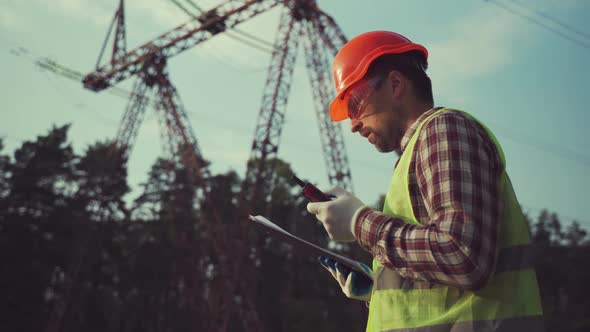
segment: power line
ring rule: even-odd
[[[267,70],[267,67],[263,66],[247,69],[241,67],[235,63],[236,61],[223,56],[220,52],[210,44],[206,44],[208,45],[203,45],[203,48],[211,48],[211,52],[206,52],[210,57],[221,64],[225,66],[231,67],[231,69],[242,73],[247,74],[259,73]]]
[[[517,10],[506,5],[496,0],[483,0],[493,4],[509,12],[526,20],[543,28],[552,32],[557,35],[578,45],[585,48],[590,49],[590,41],[586,40],[581,40],[571,36],[555,28],[544,23],[540,20],[534,17]],[[521,7],[528,8],[523,5],[520,5]],[[556,19],[550,19],[553,21],[557,21]],[[582,37],[586,34],[582,33]],[[559,22],[558,25],[562,25]],[[546,14],[542,14],[546,16]]]
[[[272,53],[274,46],[270,43],[264,40],[250,34],[237,29],[238,28],[232,28],[232,30],[241,35],[245,37],[249,38],[253,41],[243,39],[235,35],[230,33],[229,31],[225,31],[225,35],[232,39],[233,39],[246,45],[266,53]],[[177,0],[169,0],[185,13],[192,18],[198,21],[200,19],[195,15]],[[196,5],[193,1],[187,0],[191,5],[194,8],[201,14],[205,13],[200,7]],[[256,44],[257,41],[260,44]]]
[[[78,103],[73,106],[77,107],[77,108],[86,110],[88,113],[92,114],[93,117],[104,125],[109,127],[113,126],[117,126],[119,124],[114,120],[110,119],[104,116],[98,112],[90,108],[88,108],[86,104],[82,101],[78,99]],[[62,89],[58,82],[54,81],[52,77],[50,77],[48,72],[44,71],[43,73],[47,80],[54,89],[59,94],[64,98],[61,99],[67,100],[73,97],[73,95],[68,93]]]
[[[275,48],[273,44],[263,39],[259,38],[259,37],[238,29],[234,27],[233,30],[237,32],[261,43],[271,48]],[[205,13],[204,12],[204,11],[200,6],[196,5],[194,1],[190,0],[184,0],[187,2],[201,14]],[[176,0],[170,0],[173,1],[178,1]]]
[[[225,31],[225,35],[230,38],[240,42],[246,45],[266,53],[272,53],[272,49],[274,46],[270,43],[253,35],[237,29],[238,28],[233,28],[234,31],[253,40],[270,47],[270,49],[264,47],[251,41],[237,36],[233,34],[228,31]],[[228,61],[221,56],[215,50],[212,52],[208,52],[209,55],[219,62],[229,66],[236,70],[243,72],[247,72],[242,69],[234,65],[232,61]],[[177,0],[169,0],[172,2],[187,15],[196,20],[200,19]],[[190,5],[202,15],[205,11],[191,0],[186,0]],[[260,72],[266,70],[266,67],[262,67],[248,72]]]
[[[527,6],[520,0],[513,0],[513,3],[530,11],[533,12],[539,16],[540,16],[551,21],[555,24],[556,24],[569,31],[579,35],[584,38],[589,39],[590,39],[590,34],[582,31],[561,21],[560,21],[553,17],[545,13]]]
[[[41,56],[26,48],[13,43],[14,47],[10,49],[10,53],[15,56],[24,58],[34,64],[46,78],[48,83],[61,95],[66,99],[70,99],[76,96],[69,94],[61,89],[60,85],[56,82],[47,74],[51,74],[74,81],[79,83],[84,76],[81,72],[67,67],[60,64],[54,60],[44,56]],[[106,126],[117,126],[118,122],[104,116],[98,111],[94,109],[78,98],[78,103],[73,106],[82,109],[91,114],[97,120]],[[133,93],[124,89],[116,87],[111,87],[107,92],[123,99],[128,100],[132,97]],[[151,101],[152,108],[156,109],[157,105]],[[151,118],[151,114],[146,116]]]
[[[242,30],[240,30],[234,27],[233,30],[243,35],[259,42],[271,48],[271,52],[274,47],[275,46],[271,43],[254,35],[248,33]],[[188,3],[202,15],[205,11],[193,1],[191,0],[184,0]],[[194,18],[194,16],[187,11],[186,10],[187,14],[188,14]],[[170,0],[177,4],[177,0]]]
[[[527,145],[536,149],[551,153],[557,156],[570,161],[576,162],[585,166],[590,166],[590,156],[584,154],[576,151],[566,146],[540,140],[536,138],[520,133],[516,133],[509,130],[504,127],[498,126],[494,121],[494,127],[496,132],[504,132],[504,134],[507,138],[520,144]]]
[[[241,34],[242,35],[247,37],[253,40],[257,41],[262,44],[270,48],[271,53],[274,47],[274,45],[273,44],[254,35],[244,31],[245,30],[240,30],[236,28],[233,28],[233,30]]]
[[[81,82],[84,76],[81,72],[62,65],[56,61],[48,57],[39,55],[24,47],[20,46],[14,46],[9,52],[13,55],[25,58],[41,69],[77,82]],[[114,86],[107,90],[108,93],[126,99],[133,97],[133,93],[124,89]],[[152,101],[152,107],[157,107]]]
[[[272,54],[272,49],[265,48],[261,46],[260,46],[253,42],[237,36],[233,34],[226,30],[225,35],[227,36],[246,45],[259,50],[263,52],[270,53]],[[247,36],[249,35],[244,35]]]

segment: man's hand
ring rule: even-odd
[[[331,239],[338,242],[351,242],[355,240],[354,231],[355,223],[359,213],[368,207],[355,196],[341,188],[337,187],[325,193],[334,195],[336,197],[333,201],[308,203],[307,210],[311,213],[315,214],[317,219],[322,222],[325,229]]]
[[[332,275],[338,282],[344,294],[349,298],[358,300],[369,301],[371,294],[373,282],[361,274],[351,270],[332,259],[327,257],[319,256],[319,261]],[[371,269],[367,266],[363,264],[362,266],[367,272],[371,273]]]

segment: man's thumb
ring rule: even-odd
[[[308,203],[307,206],[307,211],[313,214],[318,214],[319,212],[319,207],[320,203]]]

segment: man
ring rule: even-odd
[[[371,210],[350,193],[338,188],[329,191],[337,197],[330,202],[310,203],[306,209],[322,222],[331,239],[342,242],[355,241],[374,256],[371,282],[362,284],[362,278],[325,258],[320,262],[331,271],[348,297],[370,301],[367,331],[542,331],[542,312],[535,273],[531,265],[528,229],[506,172],[503,152],[494,135],[483,125],[469,114],[451,109],[434,107],[430,78],[426,74],[428,51],[395,32],[375,31],[362,34],[349,41],[336,55],[333,66],[337,95],[330,107],[330,115],[335,122],[349,118],[352,131],[366,138],[380,152],[396,151],[400,156],[386,195],[383,211]]]

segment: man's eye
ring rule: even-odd
[[[352,98],[351,96],[349,103],[349,107],[356,110],[359,107],[361,99],[357,97],[359,96],[353,96]]]

